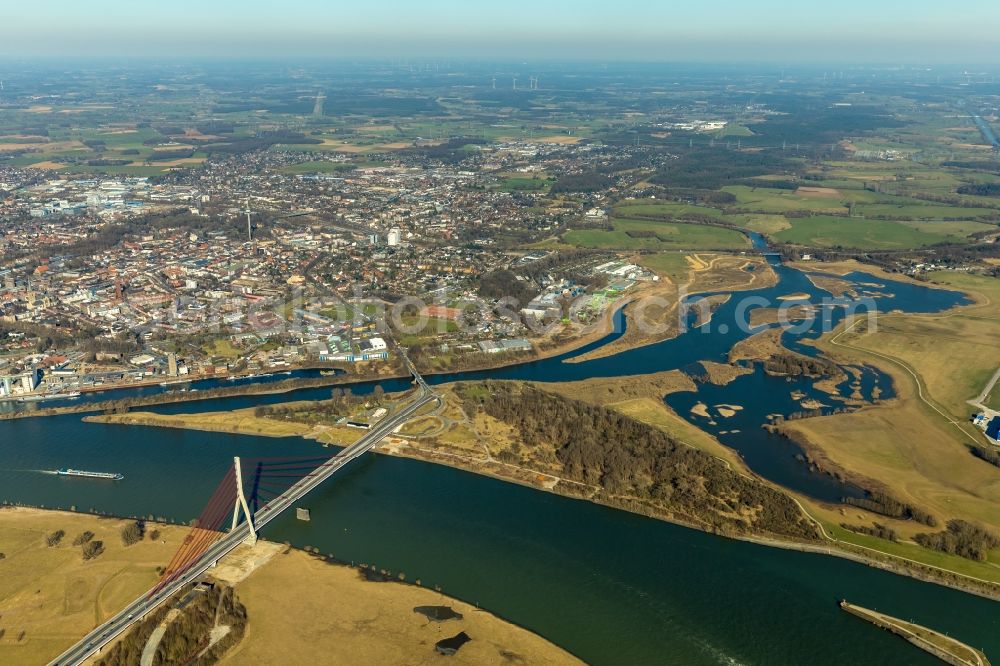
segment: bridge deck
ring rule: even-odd
[[[210,547],[196,561],[153,592],[137,599],[121,611],[97,627],[57,658],[51,664],[61,666],[73,666],[80,664],[187,585],[193,582],[228,553],[250,536],[249,526],[244,521]],[[420,390],[416,399],[394,415],[378,423],[356,442],[317,467],[314,472],[298,481],[281,495],[268,503],[254,514],[254,525],[258,530],[264,526],[347,464],[368,452],[399,426],[406,422],[424,405],[439,399],[412,365],[404,351],[399,350]]]

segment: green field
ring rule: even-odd
[[[747,238],[738,231],[713,226],[625,219],[616,219],[613,223],[614,230],[610,231],[601,229],[582,229],[572,230],[566,233],[564,239],[566,243],[580,247],[619,250],[666,250],[671,248],[680,249],[746,249],[749,245]],[[651,237],[640,237],[630,236],[628,232],[645,234],[652,233]]]
[[[965,240],[975,233],[987,231],[998,231],[997,223],[966,221],[923,221],[911,220],[909,221],[901,221],[897,223],[927,233],[945,236],[948,241],[960,241]]]
[[[638,264],[662,276],[666,276],[677,282],[683,282],[687,280],[691,267],[686,259],[687,253],[680,251],[669,251],[643,255],[638,258]]]
[[[878,217],[902,219],[944,220],[965,219],[973,220],[994,215],[996,211],[983,208],[975,208],[924,203],[919,204],[860,204],[855,207],[855,213],[868,217]]]
[[[770,188],[755,188],[747,186],[727,186],[722,189],[736,196],[738,208],[750,211],[770,213],[782,213],[790,211],[808,211],[820,213],[846,213],[847,209],[840,200],[843,195],[825,197],[805,196],[798,194],[793,190],[785,190]]]
[[[768,235],[776,234],[781,231],[790,228],[790,224],[788,220],[784,215],[770,214],[738,214],[734,215],[725,215],[724,221],[746,229]]]
[[[539,191],[547,189],[550,179],[543,177],[528,177],[512,176],[503,178],[501,184],[500,189],[507,192],[522,191]]]
[[[710,207],[671,202],[651,203],[641,203],[629,201],[615,207],[613,216],[624,218],[642,217],[646,216],[651,217],[680,218],[693,215],[702,215],[719,219],[722,215],[721,211]]]
[[[804,218],[788,219],[791,227],[773,234],[774,238],[786,242],[816,247],[840,247],[872,250],[883,249],[904,249],[930,246],[961,237],[955,235],[953,227],[938,229],[935,223],[907,223],[821,215]]]

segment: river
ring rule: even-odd
[[[318,548],[341,559],[377,564],[479,605],[541,634],[595,664],[843,664],[933,664],[933,658],[839,610],[834,602],[842,598],[945,631],[993,655],[1000,655],[1000,606],[987,600],[870,568],[838,558],[776,549],[727,539],[432,464],[383,456],[366,456],[305,500],[313,519],[307,524],[285,515],[267,527],[265,538]],[[81,423],[78,414],[56,417],[7,421],[0,424],[0,500],[188,521],[196,516],[234,457],[313,455],[324,450],[312,441]],[[740,449],[755,471],[822,496],[846,492],[794,460],[794,452],[759,429],[761,410],[789,410],[790,382],[755,371],[724,387],[702,386],[698,394],[675,394],[667,399],[685,417],[687,400],[743,404],[739,427],[746,435],[721,436],[723,443]],[[584,351],[499,370],[430,378],[434,383],[481,377],[551,381],[645,373],[684,367],[701,360],[719,360],[745,332],[720,332],[718,326],[735,320],[736,297],[714,313],[712,334],[696,328],[673,340],[608,358],[572,364],[561,361]],[[879,295],[880,307],[926,312],[940,310],[963,301],[960,294],[853,275]],[[779,285],[749,294],[771,298],[801,292],[816,298],[823,296],[800,272],[778,265]],[[239,397],[160,407],[164,412],[230,408],[288,399],[288,395]],[[66,466],[122,472],[126,480],[116,483],[63,478],[44,472]],[[804,341],[819,331],[809,330],[794,334],[787,342],[811,353]],[[329,388],[295,391],[294,398],[328,396]],[[877,382],[884,391],[892,390],[888,380],[871,373],[866,391]],[[388,391],[406,382],[384,382]]]

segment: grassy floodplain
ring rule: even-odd
[[[615,250],[647,250],[658,251],[672,248],[698,250],[736,250],[749,248],[749,242],[744,235],[734,230],[712,226],[631,219],[614,219],[612,231],[600,229],[575,229],[565,233],[564,242],[579,247]]]
[[[434,643],[464,630],[476,638],[452,658],[459,664],[499,663],[502,654],[517,655],[523,663],[578,664],[578,659],[538,636],[467,604],[421,586],[368,581],[355,569],[331,563],[303,551],[263,541],[251,551],[245,545],[233,551],[209,574],[235,585],[237,595],[247,608],[249,621],[245,638],[220,662],[226,664],[319,663],[333,659],[354,664],[435,663],[441,658],[434,650]],[[119,535],[127,520],[58,511],[10,507],[0,509],[0,552],[4,553],[0,592],[0,664],[35,664],[48,662],[99,623],[151,588],[158,578],[156,568],[168,563],[190,530],[186,526],[147,524],[147,538],[129,547],[124,546]],[[91,561],[82,560],[82,546],[72,544],[74,537],[87,530],[104,544],[104,551]],[[448,606],[463,617],[437,624],[414,612],[416,606]],[[58,545],[47,547],[45,537],[58,529],[66,533]],[[330,605],[329,599],[348,599],[353,602]],[[158,532],[156,541],[148,538],[153,529]]]
[[[72,644],[88,631],[152,587],[158,577],[156,568],[168,562],[188,532],[187,527],[161,526],[159,541],[146,539],[127,548],[123,544],[119,534],[128,521],[82,514],[19,508],[0,508],[0,552],[6,554],[0,565],[0,627],[6,631],[0,642],[0,664],[29,664],[46,663]],[[73,540],[84,531],[94,532],[93,540],[103,541],[104,553],[89,561],[83,561],[81,545],[73,546]],[[65,535],[57,546],[47,547],[45,537],[57,530],[63,530]]]
[[[785,427],[807,446],[812,456],[821,463],[877,484],[891,495],[932,512],[942,524],[953,517],[971,521],[1000,534],[998,469],[970,454],[969,446],[986,444],[980,432],[968,422],[973,408],[965,402],[979,394],[1000,363],[996,342],[1000,327],[1000,282],[994,278],[943,271],[929,276],[947,287],[965,290],[975,296],[978,303],[938,315],[883,314],[874,333],[847,332],[820,343],[822,349],[844,360],[871,363],[890,373],[899,394],[894,400],[854,412],[792,422]],[[1000,548],[990,552],[987,562],[978,562],[922,548],[909,540],[916,534],[942,530],[908,521],[894,520],[855,508],[838,509],[800,498],[833,537],[987,580],[1000,581]],[[882,523],[901,535],[898,543],[841,529],[840,522],[855,524]],[[853,265],[827,266],[838,272],[853,270]]]
[[[874,249],[907,249],[931,246],[945,242],[964,239],[976,231],[990,230],[988,226],[971,222],[961,223],[947,222],[935,223],[901,222],[821,215],[788,219],[789,228],[773,233],[774,238],[786,242],[816,247],[844,247]]]
[[[414,585],[365,581],[355,569],[327,563],[302,551],[288,550],[275,556],[236,588],[248,614],[247,633],[243,640],[219,662],[224,665],[349,663],[361,666],[380,666],[388,663],[439,664],[444,658],[434,650],[434,643],[463,631],[474,638],[446,661],[457,664],[526,663],[556,666],[582,663],[578,659],[540,637],[468,604],[449,598],[434,590]],[[445,622],[430,622],[412,609],[421,606],[448,606],[463,617]]]

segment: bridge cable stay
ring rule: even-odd
[[[191,529],[166,567],[160,581],[151,591],[150,596],[183,573],[211,544],[217,536],[222,536],[217,531],[231,510],[232,500],[235,496],[235,469],[231,466],[199,515],[192,523]]]
[[[331,458],[327,456],[295,457],[237,458],[213,493],[164,571],[159,581],[148,594],[151,596],[182,575],[201,558],[208,549],[225,534],[225,525],[229,517],[229,530],[235,529],[240,523],[241,510],[245,521],[250,523],[252,537],[256,536],[252,518],[271,501],[283,494],[296,483],[317,473],[321,466]]]

